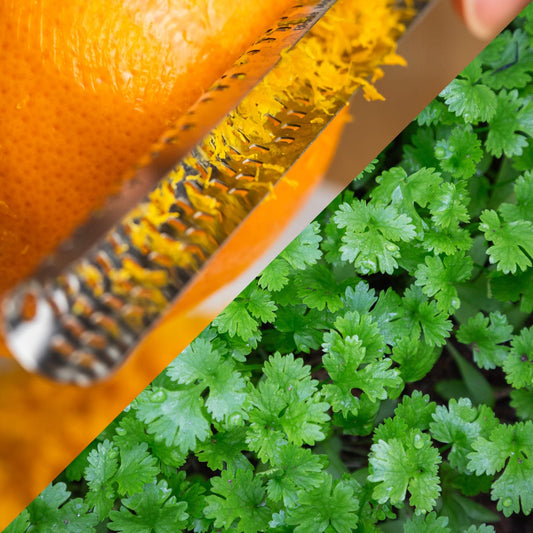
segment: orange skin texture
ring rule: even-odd
[[[347,113],[343,112],[328,127],[295,165],[283,180],[274,187],[272,197],[258,206],[238,228],[175,303],[171,311],[137,349],[121,370],[110,380],[87,389],[55,384],[38,376],[25,373],[12,359],[0,358],[0,492],[0,530],[6,526],[121,412],[209,323],[217,313],[219,309],[207,310],[196,307],[202,300],[239,275],[272,244],[319,183],[334,153]]]
[[[126,174],[164,131],[170,120],[183,114],[194,102],[293,2],[286,0],[189,0],[170,3],[165,0],[1,0],[0,5],[0,52],[0,294],[34,270],[43,258],[115,190]]]

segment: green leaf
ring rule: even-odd
[[[340,228],[346,229],[341,245],[342,259],[353,263],[358,271],[364,274],[379,272],[391,274],[398,265],[396,260],[399,256],[399,247],[395,243],[399,241],[409,241],[415,237],[415,227],[411,224],[411,220],[408,216],[398,213],[394,207],[375,206],[355,199],[351,204],[345,203],[340,206],[334,216],[334,220]]]
[[[533,326],[530,328],[525,328],[516,336],[512,340],[510,352],[503,364],[503,369],[506,375],[507,380],[514,388],[533,387]]]
[[[492,120],[497,111],[498,101],[495,92],[485,85],[472,80],[459,77],[451,82],[440,94],[443,98],[450,111],[454,113],[468,124],[475,124]]]
[[[196,453],[199,461],[206,462],[208,467],[213,471],[227,469],[232,472],[251,468],[251,463],[243,453],[247,448],[245,440],[247,429],[243,426],[239,427],[231,427],[224,431],[220,431],[214,434],[212,438],[200,444]]]
[[[172,495],[172,491],[164,480],[158,482],[154,481],[143,486],[143,491],[122,500],[120,511],[112,510],[109,514],[110,522],[107,527],[113,531],[128,533],[135,531],[135,533],[178,533],[184,530],[188,517],[186,510],[187,506],[185,502],[177,502],[176,497]]]
[[[156,435],[156,439],[164,442],[169,446],[174,446],[183,452],[195,449],[197,440],[202,441],[210,436],[210,428],[204,412],[203,400],[201,400],[199,392],[195,386],[184,390],[170,391],[160,387],[153,390],[147,389],[135,400],[134,405],[139,419],[145,423],[149,433]]]
[[[452,183],[444,183],[430,202],[430,212],[434,223],[440,228],[447,229],[454,229],[458,223],[464,222],[468,222],[470,219],[467,206],[469,198],[461,188]]]
[[[227,333],[232,337],[237,336],[246,341],[258,338],[258,321],[254,319],[248,311],[244,302],[236,299],[227,306],[213,321],[213,325],[222,333]]]
[[[425,224],[417,210],[416,205],[425,208],[439,192],[439,187],[442,181],[441,175],[434,168],[422,168],[408,176],[404,169],[397,167],[383,172],[376,180],[379,184],[371,193],[372,202],[382,205],[391,204],[398,212],[407,216],[415,227],[417,235],[423,231]]]
[[[258,285],[264,289],[268,289],[269,291],[276,292],[285,287],[289,281],[289,275],[291,271],[291,268],[289,264],[278,255],[263,271],[258,279]]]
[[[402,378],[406,383],[415,382],[421,380],[431,371],[441,352],[439,348],[428,345],[420,340],[418,335],[411,337],[407,336],[401,337],[393,348],[391,357],[395,362],[399,364],[399,371]]]
[[[432,257],[426,255],[425,264],[418,267],[415,273],[415,284],[420,287],[427,296],[436,298],[437,308],[441,311],[450,314],[460,306],[460,302],[455,285],[469,279],[471,275],[473,267],[472,259],[468,256],[461,254],[456,254],[451,256],[445,257],[443,261],[439,256]]]
[[[314,221],[302,231],[281,253],[279,257],[283,259],[295,270],[303,270],[306,266],[316,264],[322,255],[319,245],[322,239],[320,232],[320,224]]]
[[[268,291],[263,290],[258,287],[256,283],[252,282],[241,293],[238,298],[246,304],[246,308],[254,318],[259,320],[263,323],[270,323],[274,321],[275,317],[275,312],[277,308],[276,304],[272,300]]]
[[[144,484],[153,480],[160,471],[157,465],[157,459],[150,454],[147,443],[144,442],[120,448],[120,465],[115,475],[114,481],[118,483],[118,493],[122,495],[141,492]]]
[[[358,516],[359,502],[354,493],[354,481],[344,480],[333,481],[329,474],[323,474],[321,484],[316,487],[300,492],[298,504],[294,507],[287,510],[286,524],[296,526],[293,533],[321,533],[327,531],[333,533],[351,533],[358,524]]]
[[[522,312],[529,313],[533,312],[533,269],[530,268],[524,272],[519,272],[513,275],[505,275],[499,272],[492,272],[489,279],[491,294],[497,299],[503,302],[518,302]]]
[[[448,455],[448,460],[451,466],[466,474],[468,461],[467,455],[473,451],[472,446],[473,441],[481,436],[487,436],[499,424],[491,409],[485,406],[473,407],[471,401],[465,397],[458,400],[450,400],[448,408],[444,406],[438,406],[433,416],[433,421],[430,425],[430,432],[434,439],[451,445],[451,449]]]
[[[267,490],[269,498],[276,502],[281,501],[287,507],[294,507],[297,503],[299,490],[307,490],[319,486],[323,480],[324,456],[314,455],[310,449],[306,449],[293,445],[285,445],[279,449],[279,453],[271,459],[272,468],[262,474],[268,477]]]
[[[206,497],[207,505],[204,510],[205,516],[214,520],[215,527],[227,530],[232,529],[239,533],[255,533],[265,530],[272,513],[268,507],[264,505],[265,491],[260,479],[254,476],[252,470],[238,470],[234,474],[224,469],[219,477],[211,477],[212,494]]]
[[[496,107],[496,112],[490,121],[486,145],[487,151],[496,157],[501,157],[504,153],[508,158],[517,155],[521,155],[524,149],[527,145],[527,139],[523,132],[531,136],[531,125],[533,121],[533,104],[524,102],[518,95],[518,91],[514,90],[509,92],[502,90],[498,95]]]
[[[476,167],[483,157],[483,151],[481,147],[481,142],[473,131],[471,126],[460,126],[454,128],[447,139],[441,139],[435,143],[435,155],[438,160],[443,171],[447,172],[452,176],[454,180],[471,178],[476,171]],[[462,216],[466,215],[466,208],[462,208]]]
[[[493,500],[498,500],[497,508],[507,516],[521,511],[526,515],[530,513],[533,508],[533,421],[519,422],[514,425],[501,425],[492,430],[489,439],[479,437],[472,444],[474,451],[469,454],[469,468],[477,474],[485,473],[492,475],[504,468],[503,474],[493,483],[491,495]]]
[[[516,198],[516,205],[514,204],[504,203],[499,206],[499,211],[507,221],[514,221],[525,220],[533,223],[533,171],[530,171],[517,178],[514,187]]]
[[[245,406],[245,382],[240,373],[235,370],[235,364],[233,360],[225,360],[221,351],[205,338],[196,338],[167,368],[166,373],[173,380],[181,384],[195,384],[200,395],[207,388],[209,388],[209,394],[205,403],[207,409],[216,421],[226,419],[230,416],[242,414]]]
[[[401,506],[406,496],[407,491],[411,492],[409,502],[415,509],[416,514],[430,512],[434,507],[441,490],[438,469],[441,459],[438,451],[432,446],[430,437],[416,429],[412,430],[401,438],[393,438],[387,441],[381,440],[372,445],[369,458],[370,470],[368,480],[377,483],[373,491],[373,496],[380,504],[389,501],[394,505]]]
[[[391,369],[392,359],[382,357],[384,346],[384,340],[377,327],[368,315],[361,317],[357,312],[349,312],[337,318],[335,325],[336,329],[325,333],[323,347],[325,354],[323,358],[323,364],[333,382],[324,386],[324,391],[328,400],[332,405],[334,411],[341,411],[345,413],[357,414],[359,406],[359,398],[354,396],[353,389],[359,389],[372,401],[387,399],[387,389],[400,386],[402,382],[397,369]]]
[[[92,450],[87,459],[87,466],[85,470],[85,479],[90,490],[87,494],[85,501],[94,511],[101,521],[106,517],[113,506],[116,496],[112,481],[115,474],[118,468],[118,452],[108,439],[97,445],[97,448]]]
[[[518,417],[525,420],[529,419],[533,419],[533,389],[522,389],[518,390],[511,390],[511,400],[510,404],[516,411]]]
[[[297,294],[299,299],[310,308],[321,311],[327,308],[333,312],[337,311],[342,305],[341,297],[344,287],[338,287],[332,269],[321,263],[314,266],[307,268],[299,273],[298,277]]]
[[[309,309],[306,305],[283,306],[278,310],[276,320],[274,324],[274,330],[267,330],[264,334],[264,344],[268,344],[269,339],[268,334],[272,331],[272,351],[277,350],[285,352],[297,351],[306,353],[319,348],[322,340],[323,331],[328,325],[323,313],[315,309]],[[286,334],[287,342],[287,349],[282,349],[281,344],[280,332]]]
[[[482,313],[478,313],[475,317],[471,317],[467,323],[461,325],[457,333],[457,340],[463,343],[472,345],[474,361],[482,368],[491,369],[502,365],[509,351],[509,347],[502,344],[511,340],[512,336],[512,326],[508,324],[506,316],[496,311],[485,317]]]
[[[481,56],[484,61],[489,64],[491,68],[484,72],[482,79],[485,84],[496,90],[503,88],[512,89],[517,89],[525,87],[531,80],[531,73],[533,70],[533,55],[531,51],[531,42],[527,35],[520,29],[515,29],[513,32],[505,31],[492,43],[483,51]]]
[[[518,267],[522,272],[532,265],[531,258],[533,255],[533,223],[527,221],[521,220],[510,222],[504,220],[502,221],[496,212],[492,210],[486,210],[481,214],[480,221],[481,219],[480,229],[485,235],[486,239],[495,243],[487,251],[491,263],[496,263],[498,269],[504,273],[515,273]]]
[[[423,395],[421,391],[416,390],[409,396],[404,395],[401,402],[396,408],[394,412],[396,419],[401,419],[406,423],[408,428],[416,428],[423,431],[428,429],[436,408],[435,402],[430,401],[429,395]]]
[[[431,512],[425,516],[420,515],[418,516],[414,516],[405,522],[403,530],[404,533],[452,533],[450,529],[447,527],[448,523],[448,518],[444,516],[438,518],[435,512]]]
[[[445,339],[449,336],[452,326],[448,318],[448,314],[438,309],[437,305],[435,301],[429,301],[420,288],[413,286],[406,290],[402,302],[402,306],[405,311],[402,321],[408,330],[414,334],[422,332],[423,336],[424,342],[430,346],[441,346],[445,344]]]
[[[32,530],[37,531],[60,531],[66,533],[82,533],[93,532],[98,520],[96,514],[88,513],[88,505],[84,503],[81,498],[69,499],[71,492],[66,490],[66,485],[62,482],[50,485],[38,496],[33,500],[27,508]]]
[[[261,323],[266,323],[273,322],[275,318],[276,305],[272,300],[269,292],[261,289],[254,281],[243,290],[239,296],[224,309],[212,323],[222,333],[228,333],[231,337],[238,336],[243,340],[248,341],[260,338],[260,332],[258,329]]]
[[[260,459],[264,461],[274,457],[280,447],[287,443],[301,445],[305,443],[312,445],[316,442],[324,439],[323,424],[330,418],[326,413],[330,406],[321,400],[317,387],[318,381],[310,379],[310,366],[304,366],[301,359],[295,359],[293,355],[282,356],[278,352],[270,357],[264,368],[265,379],[259,382],[258,386],[250,390],[249,399],[251,406],[249,413],[250,426],[247,435],[247,442],[251,450],[255,451]]]

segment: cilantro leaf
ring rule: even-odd
[[[498,500],[497,508],[507,516],[521,511],[526,515],[530,513],[533,508],[533,422],[529,420],[512,425],[503,424],[492,430],[488,439],[481,437],[477,438],[472,444],[474,451],[469,454],[469,468],[477,474],[485,473],[492,475],[504,468],[503,474],[492,484],[492,499]]]
[[[220,349],[213,345],[213,343],[203,338],[196,338],[167,368],[166,373],[172,379],[181,384],[197,384],[199,394],[209,387],[209,395],[205,403],[207,409],[213,416],[215,420],[222,420],[234,414],[242,414],[245,400],[245,381],[235,369],[235,363],[231,360],[224,360]]]
[[[133,494],[141,491],[145,483],[152,481],[160,471],[157,465],[157,459],[150,454],[148,450],[147,442],[143,442],[120,448],[120,465],[115,475],[114,481],[118,483],[118,491],[120,495],[129,494]]]
[[[514,189],[516,197],[516,204],[502,203],[499,208],[499,211],[507,221],[512,221],[525,220],[533,223],[533,171],[529,171],[518,177],[514,185]]]
[[[206,497],[207,505],[204,510],[205,516],[214,520],[214,525],[218,528],[233,529],[239,533],[256,533],[264,530],[271,516],[271,512],[268,506],[264,505],[265,491],[260,479],[253,475],[253,470],[237,470],[234,474],[224,469],[219,477],[211,478],[212,494]]]
[[[247,309],[245,303],[241,301],[237,298],[228,305],[214,320],[213,325],[222,333],[228,333],[232,337],[237,336],[246,342],[250,339],[256,339],[258,336],[258,321],[253,318]]]
[[[318,487],[322,481],[323,462],[323,457],[312,453],[311,449],[306,449],[293,445],[285,445],[280,448],[278,453],[271,460],[272,468],[264,473],[269,479],[267,483],[267,491],[270,498],[276,502],[282,500],[286,507],[292,507],[297,504],[298,494],[299,490],[308,490],[313,487]]]
[[[487,122],[491,120],[496,113],[498,102],[496,95],[493,90],[482,83],[477,83],[478,80],[468,78],[462,73],[458,78],[454,80],[440,93],[449,109],[452,112],[469,124],[476,124],[480,122]]]
[[[483,156],[483,151],[481,147],[481,142],[470,126],[454,127],[448,138],[437,141],[435,145],[435,156],[439,160],[442,170],[449,173],[455,179],[467,179],[473,176],[476,170],[477,165]]]
[[[242,426],[238,427],[231,427],[224,431],[220,431],[213,435],[211,439],[200,444],[196,454],[199,461],[206,462],[208,467],[212,470],[222,470],[226,468],[230,471],[234,472],[240,469],[242,470],[251,468],[251,463],[243,453],[247,448],[245,440],[246,434],[246,429]]]
[[[408,428],[416,428],[423,431],[428,429],[436,408],[435,402],[430,401],[429,395],[423,395],[421,391],[416,390],[409,396],[403,396],[401,403],[396,408],[394,412],[394,418],[402,420],[406,422]]]
[[[511,343],[511,349],[509,354],[503,363],[503,369],[506,375],[506,379],[514,388],[531,387],[533,384],[533,326],[530,328],[523,328],[519,335],[514,337]]]
[[[438,517],[434,511],[425,516],[421,515],[415,515],[404,523],[403,533],[452,533],[448,525],[448,517],[444,516]]]
[[[65,483],[59,482],[48,486],[38,497],[33,500],[27,508],[31,525],[36,531],[61,531],[67,533],[84,533],[93,531],[98,521],[96,514],[92,513],[88,513],[88,505],[84,503],[81,498],[69,499],[71,493],[66,488]]]
[[[313,222],[303,230],[281,253],[279,257],[285,260],[293,269],[298,270],[304,269],[307,265],[315,265],[322,255],[319,245],[322,239],[320,232],[320,224],[317,222]]]
[[[327,531],[333,533],[351,533],[358,524],[358,516],[359,502],[354,493],[353,482],[342,479],[334,482],[329,474],[323,474],[322,481],[318,487],[308,489],[299,493],[299,500],[297,505],[287,510],[286,524],[296,526],[293,533],[306,533],[311,531],[318,533]]]
[[[472,344],[474,361],[482,368],[491,369],[501,366],[510,348],[502,344],[512,339],[512,326],[508,324],[506,316],[497,311],[486,317],[482,313],[478,313],[475,317],[471,317],[467,322],[462,324],[457,333],[457,340],[466,344]]]
[[[473,266],[472,259],[468,256],[461,254],[456,254],[451,256],[445,257],[443,261],[439,256],[432,257],[426,255],[425,264],[418,267],[415,273],[415,284],[421,288],[426,295],[430,297],[434,296],[439,310],[450,314],[460,306],[460,302],[457,291],[456,285],[469,279],[472,272]]]
[[[477,438],[483,435],[488,435],[492,429],[497,426],[498,422],[491,409],[485,406],[473,407],[469,398],[460,398],[459,400],[451,399],[448,408],[439,405],[433,415],[433,421],[430,425],[430,431],[434,439],[451,445],[451,449],[448,455],[448,461],[452,467],[466,473],[468,461],[467,455],[472,451],[471,443]]]
[[[533,223],[528,221],[520,220],[509,222],[505,220],[502,221],[496,212],[492,210],[486,210],[481,214],[480,221],[481,219],[480,229],[485,235],[486,239],[494,243],[487,251],[491,263],[496,263],[498,269],[504,273],[515,273],[518,267],[522,272],[532,265],[531,258],[533,255]]]
[[[452,183],[443,183],[439,190],[430,202],[430,212],[432,216],[432,220],[437,227],[445,229],[452,229],[462,222],[468,222],[470,219],[467,208],[468,198],[464,191],[459,187]]]
[[[338,287],[333,272],[324,264],[320,263],[300,272],[298,278],[297,292],[299,299],[311,309],[316,309],[321,311],[326,308],[333,312],[337,311],[342,306],[341,297],[344,288]]]
[[[528,269],[524,272],[518,272],[513,275],[505,275],[497,271],[492,273],[489,279],[491,292],[494,297],[503,302],[519,302],[520,310],[526,313],[531,313],[533,310],[533,269]]]
[[[511,31],[505,31],[496,39],[482,52],[481,57],[490,68],[483,73],[482,79],[483,83],[496,90],[504,88],[511,89],[519,89],[525,87],[531,80],[531,74],[533,71],[533,55],[531,52],[530,40],[520,28]]]
[[[523,150],[527,145],[527,139],[524,133],[530,136],[533,135],[532,127],[533,123],[533,103],[523,101],[518,95],[518,91],[514,90],[509,92],[502,90],[498,95],[496,108],[496,112],[490,121],[486,144],[486,150],[496,157],[501,157],[503,153],[508,157],[522,154]]]
[[[134,405],[138,418],[146,424],[148,433],[156,435],[156,439],[163,441],[169,446],[174,446],[183,452],[195,449],[197,439],[203,441],[210,436],[209,424],[205,416],[203,402],[196,386],[181,390],[170,391],[163,388],[147,389],[135,400]]]
[[[417,234],[421,234],[426,226],[415,205],[425,208],[439,192],[442,177],[434,168],[422,168],[409,175],[401,167],[395,167],[382,173],[376,180],[378,184],[371,193],[372,201],[382,205],[391,204],[398,212],[407,216],[416,229]],[[411,239],[403,239],[408,241]]]
[[[263,290],[253,281],[247,288],[216,317],[212,324],[222,333],[229,333],[230,337],[238,336],[243,340],[248,341],[260,338],[260,334],[259,327],[261,323],[273,322],[275,318],[276,305],[273,301],[268,291]]]
[[[479,526],[473,526],[475,525],[470,526],[466,531],[465,529],[465,533],[495,533],[495,530],[493,526],[489,526],[485,524],[483,524]]]
[[[415,382],[420,380],[426,376],[428,372],[432,369],[440,354],[440,350],[436,347],[427,345],[426,343],[420,341],[418,334],[415,337],[403,336],[399,338],[393,349],[391,357],[395,362],[399,364],[399,371],[402,378],[406,383]]]
[[[315,309],[310,309],[304,305],[286,306],[279,309],[274,326],[275,330],[267,330],[264,334],[264,341],[267,343],[269,331],[272,331],[273,340],[272,345],[273,349],[289,352],[294,351],[308,353],[319,348],[322,340],[323,331],[328,325],[323,313]],[[284,333],[288,348],[283,350],[281,347],[281,337],[280,333]]]
[[[323,365],[334,383],[324,385],[324,392],[331,403],[334,411],[342,411],[346,413],[357,414],[359,406],[359,399],[353,393],[353,389],[360,389],[372,401],[387,398],[387,388],[392,388],[400,386],[402,381],[396,369],[391,370],[392,360],[382,358],[384,340],[377,327],[368,317],[361,317],[357,312],[349,312],[336,319],[335,326],[338,331],[334,330],[325,333],[323,348],[325,352],[323,359]]]
[[[406,290],[402,302],[402,306],[405,312],[401,319],[408,331],[412,331],[414,335],[423,333],[424,341],[430,346],[441,346],[445,344],[445,340],[449,335],[452,326],[447,314],[439,310],[435,301],[428,301],[420,288],[413,286]]]
[[[364,274],[373,273],[380,271],[391,274],[398,265],[396,260],[399,256],[399,248],[396,242],[401,241],[409,241],[415,237],[415,228],[411,223],[411,218],[403,214],[399,214],[395,208],[368,204],[363,201],[355,200],[351,204],[345,203],[340,206],[334,216],[334,220],[339,227],[347,230],[342,238],[341,250],[343,259],[353,263],[358,271]]]
[[[110,511],[109,516],[111,520],[108,526],[109,530],[127,533],[133,531],[137,533],[178,533],[185,528],[188,516],[186,510],[187,502],[177,502],[176,497],[172,495],[172,491],[164,480],[158,482],[154,481],[144,485],[143,491],[122,500],[122,505],[119,511],[114,510]]]
[[[118,469],[118,452],[108,439],[103,442],[98,444],[96,449],[92,450],[87,459],[88,464],[85,470],[85,478],[89,488],[86,498],[86,502],[94,511],[101,521],[106,517],[113,506],[116,496],[114,488],[112,484],[113,477]]]
[[[517,416],[523,419],[533,419],[533,389],[522,389],[516,390],[516,389],[511,391],[511,400],[510,404],[517,411]]]
[[[256,388],[252,388],[249,394],[249,399],[252,407],[249,411],[250,426],[247,436],[247,444],[263,460],[267,460],[275,455],[277,449],[287,443],[298,444],[313,444],[317,441],[324,439],[323,424],[330,418],[326,413],[330,405],[322,402],[317,387],[318,381],[310,379],[310,366],[303,366],[302,359],[295,359],[293,355],[282,356],[277,353],[270,357],[264,367],[265,380],[260,382]]]
[[[377,483],[373,491],[373,497],[380,503],[390,502],[398,507],[402,505],[408,490],[411,496],[409,502],[415,509],[416,515],[431,511],[434,507],[441,490],[438,474],[438,466],[441,461],[440,453],[432,446],[430,436],[414,428],[401,439],[380,440],[371,446],[371,452],[369,457],[370,473],[368,480]]]

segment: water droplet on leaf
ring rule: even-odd
[[[416,449],[420,449],[424,446],[424,442],[422,437],[421,435],[417,433],[414,437],[414,439],[413,444]]]
[[[155,392],[150,396],[150,400],[155,403],[160,403],[164,402],[167,398],[167,393],[163,390],[159,390]]]

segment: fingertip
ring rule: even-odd
[[[471,32],[477,37],[482,40],[489,40],[493,38],[522,11],[530,2],[530,0],[453,0]]]

